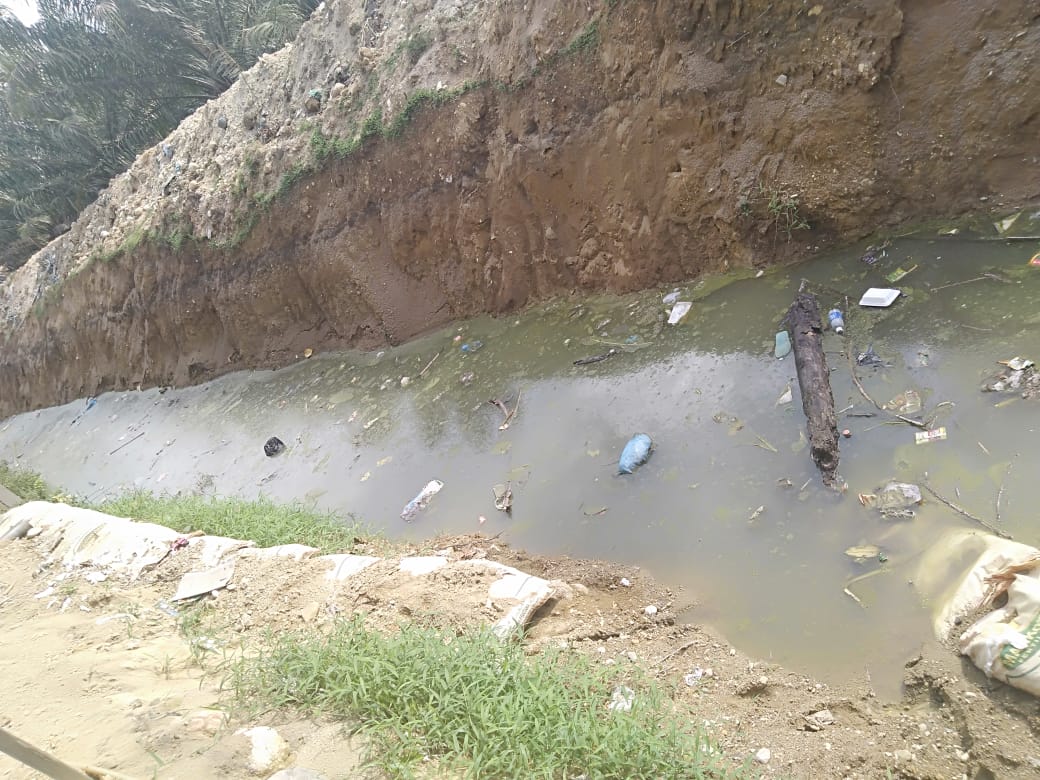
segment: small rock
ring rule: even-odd
[[[330,93],[330,98],[334,100],[338,99],[343,93],[346,89],[346,86],[342,83],[337,83],[332,86]]]
[[[301,767],[294,766],[279,771],[269,777],[268,780],[327,780],[326,776],[313,770]]]
[[[652,617],[658,614],[658,607],[654,605],[649,605],[644,608],[643,611],[645,615]]]
[[[910,750],[906,749],[902,749],[894,751],[894,757],[897,762],[909,762],[913,760],[913,755]]]
[[[304,106],[307,112],[313,114],[321,110],[321,100],[310,95],[306,100]]]
[[[626,578],[621,578],[619,582],[619,584],[623,587],[631,587],[632,584],[631,581]]]
[[[786,74],[781,74],[775,79],[775,83],[781,86],[786,86],[788,82],[788,78]]]
[[[311,602],[302,608],[300,615],[304,622],[311,622],[316,618],[320,610],[320,606],[318,602]]]
[[[401,388],[407,387],[411,382],[411,378],[407,376],[403,376],[400,381]]]
[[[757,762],[762,764],[766,764],[770,761],[771,757],[771,753],[770,749],[764,747],[757,750],[754,757]]]
[[[824,727],[835,724],[835,719],[832,713],[828,709],[824,709],[805,716],[806,728],[807,730],[816,732],[822,730]]]
[[[288,744],[274,728],[263,726],[237,730],[236,735],[243,735],[251,741],[251,752],[248,766],[251,772],[260,775],[269,773],[288,762],[290,755],[290,749]]]
[[[228,119],[224,116],[220,116],[217,120],[217,127],[223,130],[226,130],[228,126]]]

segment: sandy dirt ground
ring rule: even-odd
[[[673,616],[690,603],[690,596],[663,589],[634,568],[566,558],[533,558],[485,537],[439,538],[407,554],[445,554],[453,564],[423,577],[402,573],[391,556],[330,589],[323,581],[328,565],[317,560],[239,558],[230,588],[207,598],[205,620],[188,639],[181,629],[193,612],[168,602],[180,577],[198,564],[189,554],[173,555],[132,584],[113,577],[93,583],[79,572],[62,579],[57,567],[40,567],[46,552],[27,540],[0,544],[0,674],[4,692],[0,726],[78,766],[97,765],[136,778],[256,777],[249,765],[250,742],[236,731],[255,725],[274,726],[291,747],[290,764],[333,778],[358,777],[361,746],[349,737],[349,724],[323,723],[271,712],[258,721],[242,721],[221,686],[220,660],[242,644],[260,640],[265,631],[320,631],[336,620],[362,611],[369,626],[391,630],[403,620],[457,628],[499,620],[502,607],[487,600],[488,569],[464,562],[494,560],[561,584],[561,595],[539,611],[526,639],[531,654],[558,643],[617,667],[619,679],[646,669],[672,692],[678,714],[713,734],[733,763],[751,762],[767,777],[1026,778],[1040,772],[1040,745],[1036,738],[1040,709],[1033,698],[988,681],[951,652],[916,659],[907,666],[905,699],[886,703],[874,696],[867,679],[831,686],[745,655],[703,627],[677,624]],[[0,757],[0,779],[41,777],[10,759]]]

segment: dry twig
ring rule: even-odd
[[[1005,482],[1010,473],[1013,465],[1013,461],[1008,464],[1004,477],[999,487],[995,503],[995,516],[997,524],[1001,522],[1001,505],[1002,499],[1005,489]]]
[[[1013,539],[1011,535],[997,528],[987,521],[969,512],[962,507],[948,500],[932,488],[926,479],[922,481],[922,485],[926,491],[939,501],[956,512],[980,525],[991,532],[1005,539]]]
[[[425,376],[425,374],[433,364],[439,357],[441,353],[439,351],[426,365],[419,373],[419,377]]]
[[[678,655],[698,643],[698,639],[694,639],[680,646],[657,661],[655,666],[659,666],[676,655]]]

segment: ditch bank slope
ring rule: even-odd
[[[507,311],[572,289],[623,292],[719,270],[769,264],[906,221],[1034,201],[1040,196],[1036,139],[1040,134],[1040,25],[1035,3],[872,0],[848,3],[690,1],[503,4],[460,0],[357,4],[334,0],[317,11],[292,46],[266,57],[220,98],[202,107],[109,187],[66,234],[44,249],[0,287],[0,415],[55,404],[110,389],[197,382],[236,368],[286,365],[304,351],[395,344],[458,317]]]
[[[532,558],[482,536],[457,537],[390,554],[356,539],[353,554],[325,555],[299,544],[257,549],[251,542],[212,536],[181,537],[173,530],[58,504],[33,501],[0,516],[0,536],[19,526],[30,537],[0,543],[0,662],[5,694],[1,726],[77,765],[99,765],[127,776],[267,777],[286,762],[332,777],[354,769],[364,745],[347,739],[341,723],[315,722],[285,709],[244,721],[225,684],[228,661],[281,635],[326,636],[335,622],[361,616],[369,630],[395,632],[405,622],[457,634],[500,623],[530,595],[546,589],[551,597],[531,616],[522,641],[530,657],[556,650],[585,655],[640,697],[651,678],[669,692],[674,714],[691,732],[702,729],[718,742],[727,764],[756,766],[766,778],[863,778],[1034,777],[1040,753],[1035,735],[1035,699],[1006,687],[993,688],[950,654],[911,660],[906,673],[907,696],[899,703],[875,699],[867,677],[834,687],[745,655],[703,628],[676,624],[677,598],[634,568],[565,558]],[[249,744],[239,727],[274,726],[289,743],[280,764],[249,768]],[[29,771],[0,754],[0,777],[30,778]],[[193,572],[205,572],[205,584],[191,583]],[[202,601],[174,599],[195,592]],[[608,717],[609,698],[604,691],[602,711]]]

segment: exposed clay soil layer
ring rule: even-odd
[[[196,382],[236,368],[283,365],[308,348],[319,350],[394,344],[454,319],[482,312],[502,312],[572,290],[628,291],[712,271],[774,263],[906,221],[1029,202],[1040,197],[1040,67],[1040,14],[1035,3],[996,0],[868,1],[812,4],[801,0],[693,1],[511,4],[426,0],[396,5],[329,3],[304,27],[295,45],[262,61],[225,95],[201,108],[170,137],[170,155],[150,149],[91,206],[70,232],[47,247],[0,289],[0,313],[6,321],[0,370],[0,415],[45,406],[110,389]],[[377,107],[387,124],[419,89],[463,89],[467,92],[412,113],[395,138],[370,138],[348,157],[315,158],[314,133],[356,139]],[[303,106],[310,88],[322,89],[321,111],[310,115]],[[282,193],[263,210],[255,204],[282,182]],[[786,230],[804,218],[812,230]]]

